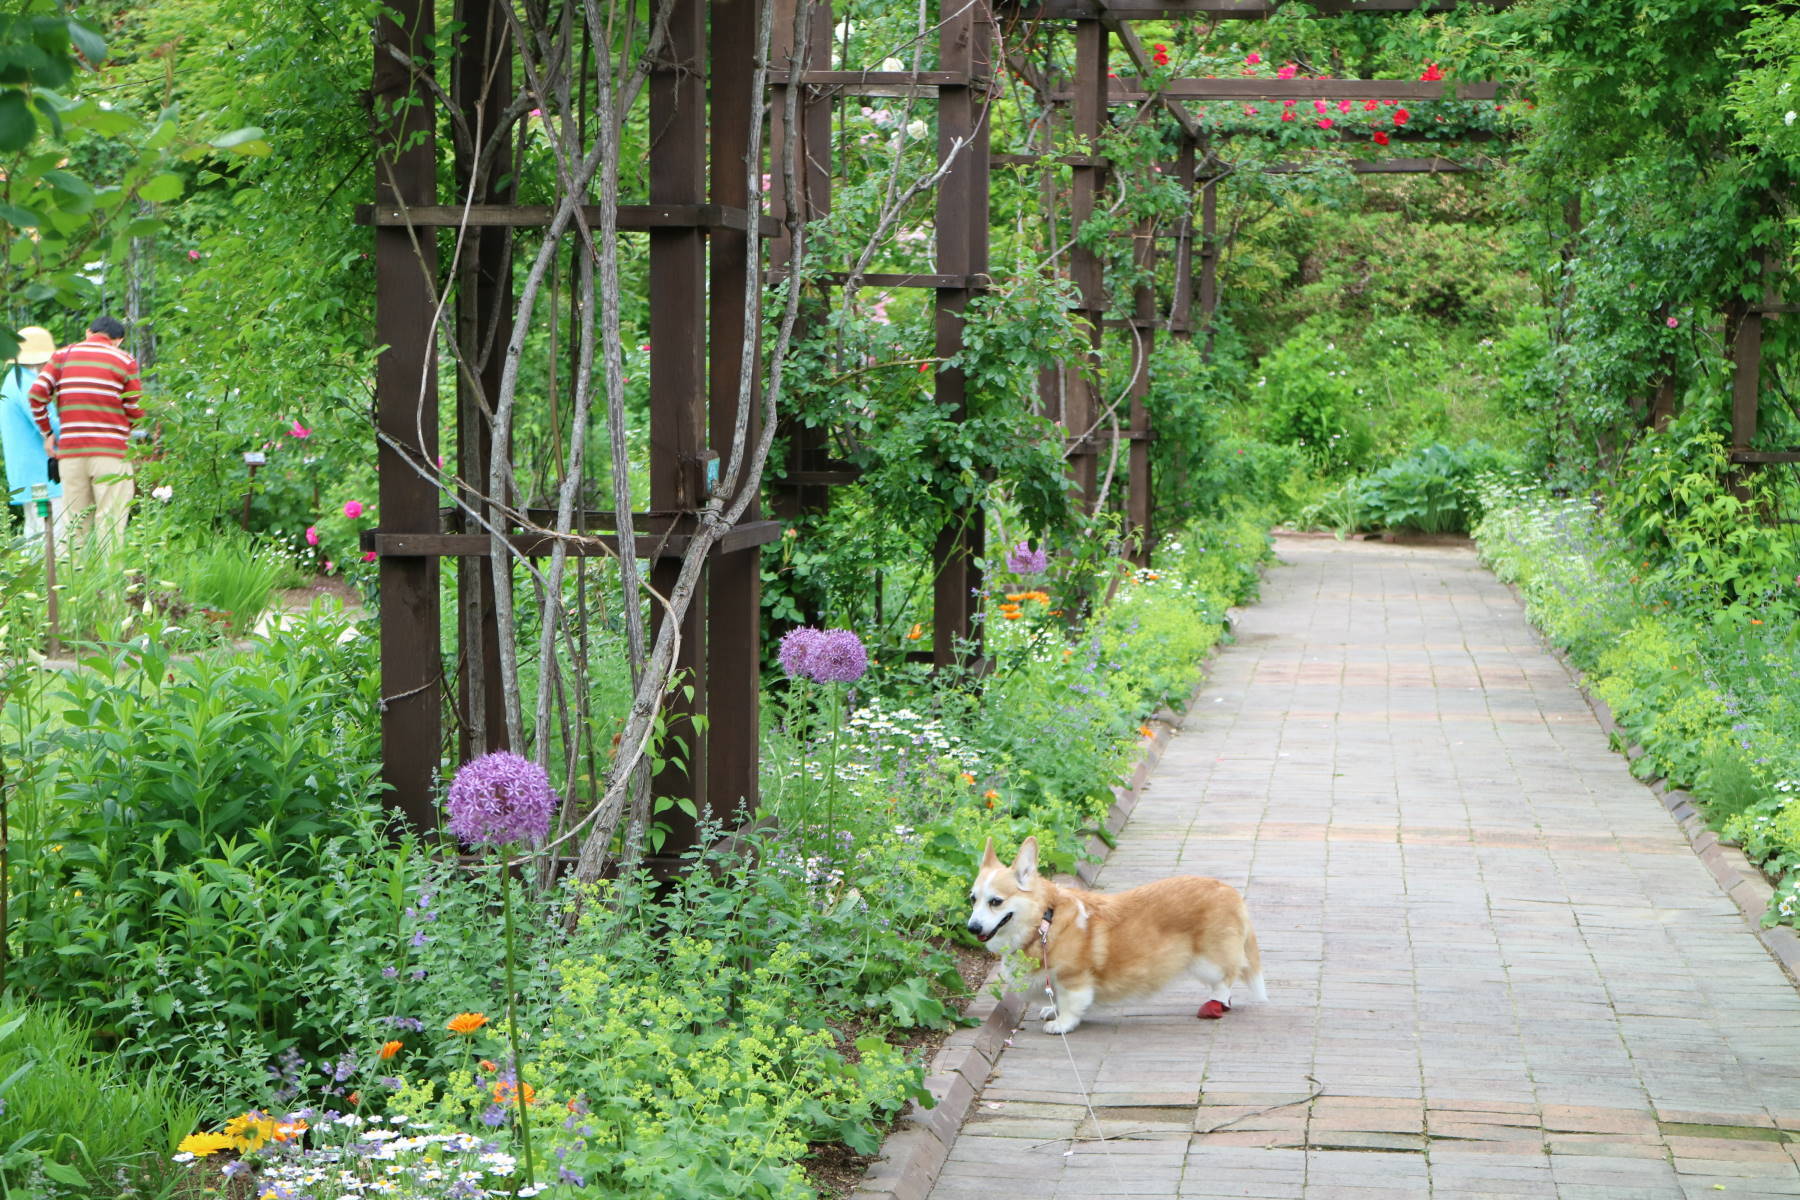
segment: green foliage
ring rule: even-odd
[[[5,710],[19,757],[6,765],[15,782],[13,911],[18,978],[36,994],[66,1000],[135,1055],[191,1055],[219,1029],[236,1029],[230,1056],[274,1053],[304,1020],[293,1002],[297,966],[318,957],[332,935],[312,871],[345,853],[329,839],[367,824],[377,775],[370,644],[322,618],[275,636],[249,653],[181,658],[147,643],[91,659],[47,694],[16,692]]]
[[[1349,376],[1348,362],[1322,332],[1303,328],[1261,361],[1263,376],[1258,385],[1266,394],[1263,432],[1269,441],[1301,449],[1319,472],[1329,476],[1361,467],[1373,447],[1373,438]]]
[[[70,1200],[128,1195],[162,1198],[176,1193],[181,1174],[168,1158],[197,1117],[198,1107],[165,1073],[129,1071],[115,1059],[95,1053],[83,1026],[49,1004],[9,1002],[0,1005],[0,1179],[0,1191],[23,1200]]]
[[[1433,533],[1467,532],[1480,516],[1480,480],[1486,475],[1507,470],[1515,465],[1512,458],[1474,439],[1454,449],[1440,444],[1429,445],[1360,479],[1352,480],[1318,507],[1324,523],[1343,529],[1389,529]]]
[[[1786,619],[1798,610],[1794,579],[1800,568],[1800,549],[1790,532],[1765,519],[1779,508],[1778,479],[1768,473],[1746,477],[1732,467],[1723,439],[1699,418],[1677,422],[1666,435],[1637,443],[1610,490],[1611,509],[1623,533],[1647,556],[1646,565],[1655,571],[1655,582],[1670,603],[1708,615],[1726,605],[1745,604],[1761,619]]]

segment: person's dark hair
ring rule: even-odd
[[[126,331],[126,326],[119,320],[111,316],[102,315],[91,321],[88,326],[88,331],[113,338],[124,338]]]

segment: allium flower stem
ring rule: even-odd
[[[839,687],[829,685],[831,731],[826,800],[826,822],[827,842],[824,856],[828,865],[833,864],[836,852],[835,825],[835,795],[837,788],[838,764],[838,742],[842,722],[840,708],[841,699]]]
[[[522,1148],[522,1154],[527,1186],[535,1186],[535,1178],[524,1077],[524,1063],[519,1051],[516,1000],[513,909],[511,900],[512,872],[502,857],[500,866],[502,890],[505,940],[505,972],[509,1045],[513,1064],[515,1086],[513,1100],[517,1110]],[[517,1194],[516,1181],[513,1193]]]

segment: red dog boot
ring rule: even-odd
[[[1224,1014],[1230,1010],[1230,1006],[1216,999],[1209,999],[1198,1009],[1197,1018],[1202,1019],[1214,1020],[1222,1018]]]

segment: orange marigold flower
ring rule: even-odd
[[[485,1072],[491,1073],[498,1070],[498,1065],[492,1060],[483,1059],[478,1061],[478,1066]]]
[[[905,635],[908,640],[919,640],[923,635],[922,623],[914,623],[908,633]]]
[[[961,772],[961,778],[965,783],[972,784],[975,782],[975,777],[972,773],[966,772]]]
[[[1008,620],[1016,620],[1022,618],[1022,613],[1016,610],[1002,612],[1003,617]]]
[[[501,1081],[494,1084],[492,1090],[494,1101],[501,1105],[517,1103],[517,1087],[513,1083]],[[523,1084],[523,1103],[529,1105],[535,1102],[535,1087],[527,1082]]]
[[[1155,730],[1146,724],[1140,725],[1138,732],[1142,737],[1149,738],[1155,736]]]
[[[278,1124],[273,1134],[273,1140],[279,1143],[286,1143],[297,1138],[308,1129],[308,1124],[304,1121]]]
[[[451,1032],[459,1034],[471,1034],[488,1024],[488,1018],[483,1014],[471,1012],[464,1012],[453,1017],[446,1023],[446,1029]]]
[[[392,1040],[383,1044],[378,1053],[380,1059],[384,1060],[391,1059],[404,1047],[400,1040]]]
[[[984,793],[984,798],[990,801],[995,800],[999,798],[999,793],[995,790],[990,789]]]
[[[349,1103],[353,1106],[359,1106],[361,1100],[360,1091],[352,1091],[346,1098]]]
[[[1760,625],[1764,623],[1762,619],[1754,619],[1749,620],[1752,625]]]

